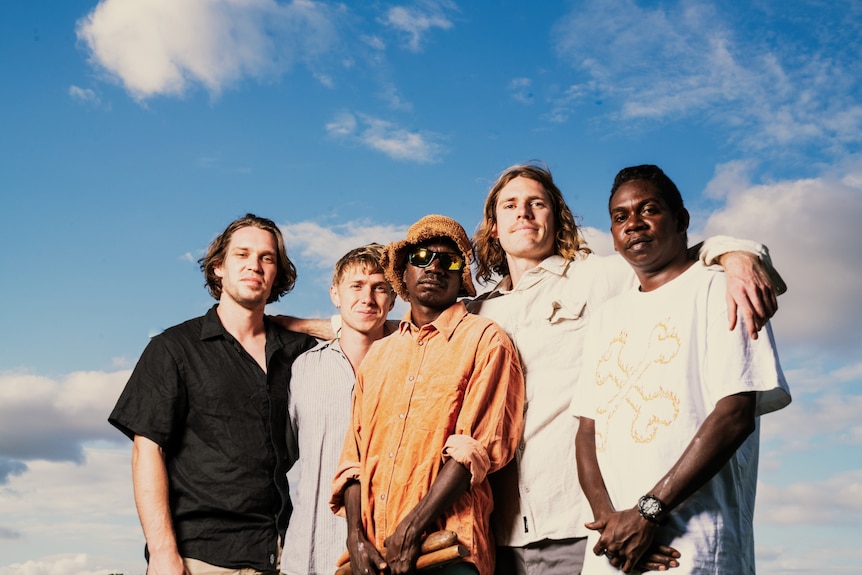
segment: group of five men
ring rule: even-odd
[[[426,216],[410,227],[405,240],[355,249],[337,262],[330,291],[342,325],[336,334],[323,322],[265,317],[264,307],[291,289],[296,276],[276,225],[251,215],[234,222],[214,241],[201,265],[217,304],[205,315],[165,331],[149,343],[109,420],[132,439],[135,498],[146,539],[150,574],[329,573],[348,559],[353,573],[410,573],[433,557],[424,546],[436,530],[455,532],[457,555],[436,573],[565,573],[676,569],[681,573],[753,572],[752,512],[756,476],[758,416],[790,402],[769,329],[757,336],[777,306],[775,293],[783,288],[764,247],[726,238],[708,239],[697,253],[687,247],[688,215],[676,186],[656,166],[638,166],[619,173],[608,201],[614,245],[623,258],[591,255],[549,170],[530,163],[506,169],[489,192],[472,245],[461,225],[446,216]],[[298,456],[301,465],[294,516],[285,474]],[[411,305],[397,326],[385,323],[396,293]],[[491,291],[476,297],[471,270],[474,252],[478,279],[502,278]],[[278,323],[323,337],[324,342],[280,327]],[[720,261],[726,275],[706,267]]]

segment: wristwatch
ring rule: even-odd
[[[639,498],[637,506],[639,512],[643,518],[653,523],[658,524],[662,523],[664,518],[664,505],[658,498],[651,494],[647,494]]]

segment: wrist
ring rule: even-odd
[[[668,513],[667,508],[663,502],[655,496],[651,494],[647,494],[639,498],[636,508],[640,515],[649,522],[657,525],[664,524]]]

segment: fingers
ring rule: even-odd
[[[727,306],[727,314],[729,322],[729,330],[732,331],[735,329],[737,321],[737,305],[735,300],[729,291],[726,296]]]

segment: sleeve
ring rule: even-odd
[[[714,405],[723,397],[744,392],[757,392],[757,416],[783,408],[790,403],[790,393],[778,358],[771,326],[768,322],[759,339],[751,339],[746,329],[728,330],[726,316],[725,282],[722,274],[716,274],[707,291],[707,332],[704,337],[706,361],[702,367],[703,378],[707,383],[710,402]]]
[[[706,239],[700,246],[698,257],[705,266],[716,266],[718,258],[727,253],[735,251],[741,251],[750,253],[758,257],[763,264],[777,295],[782,294],[787,291],[786,283],[774,267],[767,247],[754,241],[734,238],[730,236],[718,235]]]
[[[292,367],[289,387],[288,404],[288,420],[286,432],[286,436],[289,460],[295,463],[300,456],[299,445],[299,433],[300,427],[298,403],[304,392],[307,370],[308,372],[306,354],[301,354],[295,361]]]
[[[345,517],[344,500],[344,492],[348,482],[360,479],[360,455],[359,448],[361,425],[361,409],[364,384],[364,380],[361,371],[357,373],[352,401],[351,422],[345,437],[336,472],[331,484],[331,497],[329,503],[331,510],[338,516]]]
[[[108,421],[131,439],[137,434],[147,438],[166,449],[172,441],[187,411],[187,397],[181,365],[171,350],[167,340],[162,336],[157,336],[147,345],[132,374],[109,417]]]
[[[465,390],[464,400],[455,425],[455,436],[461,435],[467,438],[449,438],[444,449],[444,457],[452,457],[470,469],[472,476],[471,485],[482,481],[487,473],[499,470],[511,460],[521,440],[523,430],[524,380],[519,358],[512,343],[507,335],[493,323],[483,333],[478,347],[476,364]]]

